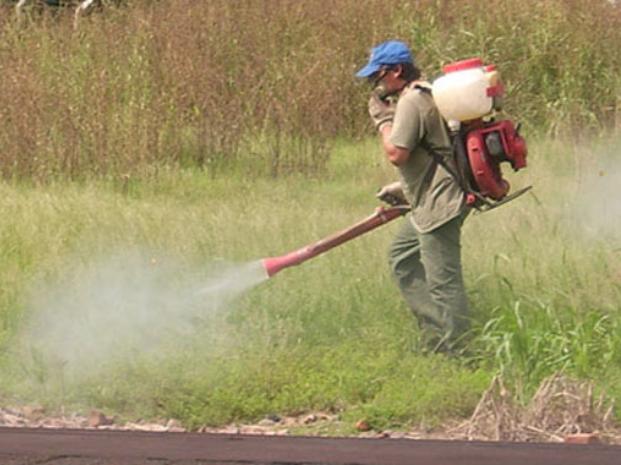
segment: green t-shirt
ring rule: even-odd
[[[428,150],[432,150],[452,163],[452,151],[450,139],[447,130],[430,93],[414,86],[410,86],[403,91],[398,100],[389,141],[396,146],[410,150],[410,155],[406,163],[398,167],[405,193],[412,207],[412,220],[415,227],[420,233],[430,232],[459,215],[465,210],[466,206],[464,193],[450,173],[436,162]]]

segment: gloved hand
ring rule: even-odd
[[[402,187],[401,182],[397,181],[384,186],[377,192],[376,197],[380,200],[387,203],[392,206],[408,204],[408,202],[406,198]]]
[[[396,101],[392,99],[381,99],[375,90],[371,95],[368,105],[369,114],[374,125],[377,130],[380,131],[383,125],[387,123],[392,123],[394,117],[396,106]]]

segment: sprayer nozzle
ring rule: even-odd
[[[268,277],[270,278],[274,276],[275,274],[288,265],[283,263],[282,257],[272,257],[261,260],[264,267]]]

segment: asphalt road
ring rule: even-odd
[[[537,465],[621,465],[621,446],[558,444],[538,444],[448,441],[426,441],[402,439],[367,439],[255,436],[176,433],[121,432],[115,431],[0,428],[0,465],[36,464],[55,465],[136,465],[237,464],[372,465]]]

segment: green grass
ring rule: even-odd
[[[615,144],[570,149],[555,143],[531,143],[530,168],[511,177],[515,186],[534,183],[534,192],[496,211],[470,217],[464,228],[464,270],[475,323],[465,358],[427,357],[419,352],[417,327],[387,273],[386,250],[397,223],[389,225],[266,281],[218,311],[211,311],[207,302],[193,314],[190,330],[163,326],[155,310],[122,341],[127,347],[78,370],[54,360],[27,337],[32,318],[51,308],[64,318],[63,298],[88,291],[96,300],[111,278],[105,272],[99,287],[83,289],[90,273],[104,266],[111,255],[127,269],[113,268],[142,286],[151,269],[161,270],[154,293],[182,297],[187,280],[196,283],[214,273],[217,259],[240,263],[283,253],[319,239],[368,215],[377,206],[373,194],[378,186],[392,178],[392,169],[382,159],[375,141],[336,144],[328,165],[330,175],[322,180],[297,175],[279,179],[249,175],[237,168],[213,178],[208,172],[163,170],[142,179],[95,181],[84,184],[63,182],[40,187],[6,183],[0,186],[0,283],[0,397],[7,402],[38,402],[53,408],[84,409],[99,407],[129,419],[176,417],[189,427],[255,420],[272,413],[292,414],[321,409],[340,413],[345,430],[364,417],[376,428],[397,428],[421,424],[434,426],[448,419],[468,417],[494,374],[502,373],[519,399],[526,401],[542,378],[559,370],[576,377],[591,379],[617,399],[619,372],[609,368],[621,362],[619,261],[618,222],[589,220],[589,208],[576,209],[588,196],[589,172],[594,171],[597,184],[614,190],[614,171],[608,184],[600,177],[601,166],[609,167]],[[136,249],[148,264],[136,266]],[[119,286],[120,292],[132,293],[132,286]],[[155,342],[141,333],[154,331]],[[149,350],[139,350],[146,340]]]

